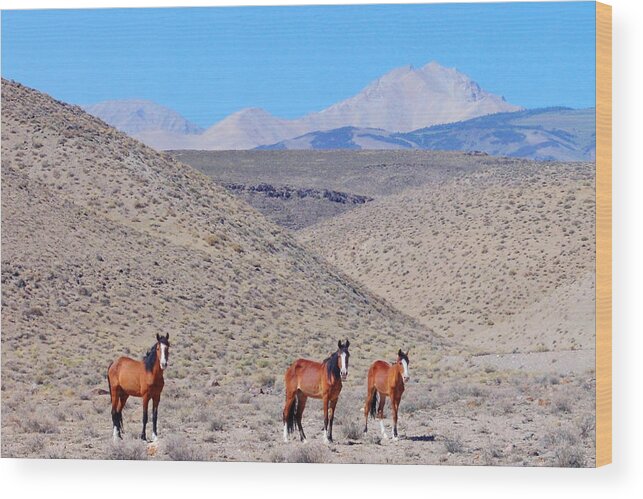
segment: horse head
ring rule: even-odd
[[[169,351],[170,347],[169,338],[169,333],[167,333],[166,336],[161,336],[158,334],[156,335],[157,343],[156,347],[157,351],[157,356],[160,360],[160,366],[163,371],[166,368],[169,361]]]
[[[409,372],[409,368],[408,349],[406,353],[399,349],[397,362],[402,368],[402,376],[404,382],[408,382],[410,378]]]
[[[344,381],[348,378],[348,370],[349,360],[350,354],[348,350],[350,343],[347,339],[344,344],[340,339],[338,342],[338,358],[340,373],[341,380]]]

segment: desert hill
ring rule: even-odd
[[[191,168],[167,158],[130,139],[74,107],[67,106],[17,84],[3,82],[3,168],[23,178],[32,192],[42,191],[62,205],[83,212],[98,226],[109,223],[112,228],[94,232],[100,236],[101,259],[88,257],[84,264],[109,268],[104,262],[116,254],[123,258],[123,276],[148,262],[156,271],[147,270],[158,290],[148,307],[126,313],[122,324],[147,324],[146,329],[173,329],[178,345],[194,326],[207,341],[224,341],[226,334],[237,339],[236,355],[247,363],[255,353],[252,339],[244,336],[275,331],[274,352],[284,352],[283,364],[298,350],[309,350],[312,356],[318,334],[320,352],[328,350],[328,337],[350,336],[368,338],[366,322],[386,330],[391,343],[412,337],[430,344],[431,338],[411,320],[326,268],[318,258],[307,254],[289,234]],[[10,201],[12,184],[7,184],[7,216],[3,216],[3,263],[12,267],[31,257],[50,255],[53,247],[63,255],[67,250],[62,238],[60,248],[13,235],[13,226],[39,220],[26,205],[22,211]],[[2,287],[7,307],[2,319],[33,328],[33,317],[23,323],[24,316],[10,311],[27,289],[44,312],[39,320],[46,324],[50,312],[63,311],[57,303],[56,293],[42,291],[28,283],[28,287]],[[178,290],[165,273],[177,271],[177,263],[154,258],[154,253],[166,247],[185,254],[185,262],[179,266],[191,286]],[[38,275],[36,282],[56,273],[55,256],[21,265]],[[86,271],[75,285],[96,290],[101,298],[116,299],[104,280],[94,280]],[[122,296],[124,303],[142,303],[137,291],[145,289],[140,276],[129,278],[129,295]],[[149,335],[135,327],[123,329],[123,342],[149,343]],[[130,233],[148,245],[149,251],[124,252]],[[195,310],[202,320],[186,327],[187,310]],[[74,289],[83,298],[100,307],[100,299],[92,292],[87,296]],[[184,312],[158,312],[172,303],[183,308]],[[41,221],[42,233],[61,233]],[[125,247],[111,248],[108,241],[123,242]],[[14,334],[9,327],[3,338],[11,338]],[[89,233],[81,239],[91,241]],[[100,321],[93,326],[100,330]]]
[[[299,238],[329,261],[405,312],[475,351],[500,352],[593,348],[594,196],[594,166],[590,163],[544,163],[517,161],[473,171],[451,179],[375,200],[338,217],[329,219],[300,231]]]

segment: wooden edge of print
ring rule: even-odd
[[[612,6],[596,2],[596,467],[612,463],[612,272],[611,223],[612,155]]]

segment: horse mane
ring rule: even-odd
[[[144,362],[146,371],[151,372],[153,371],[154,365],[155,364],[157,355],[156,354],[156,343],[155,343],[146,354],[144,358]]]
[[[323,361],[323,365],[325,366],[327,375],[328,381],[331,382],[333,378],[338,379],[340,378],[340,369],[337,362],[338,356],[338,350],[328,357]]]

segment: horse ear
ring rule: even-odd
[[[169,331],[166,335],[166,340],[170,341],[169,340]]]
[[[411,351],[407,349],[406,353],[405,354],[408,358],[409,351]]]
[[[338,348],[340,348],[341,350],[342,346],[342,341],[340,340],[338,340]]]
[[[348,339],[347,338],[345,346],[348,350],[350,343]]]
[[[402,357],[403,353],[401,349],[399,349],[398,353],[398,357]]]
[[[157,342],[160,342],[161,338],[157,332],[156,336]]]

